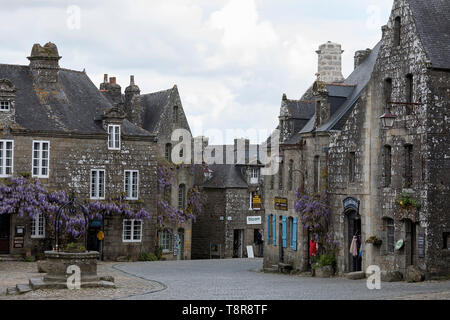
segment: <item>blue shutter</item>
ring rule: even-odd
[[[272,218],[272,223],[273,231],[272,235],[273,239],[272,239],[273,241],[273,245],[276,245],[276,215],[273,215]]]
[[[294,218],[293,221],[293,225],[292,242],[292,249],[296,251],[297,249],[297,220],[298,222],[297,218]]]
[[[269,244],[270,240],[270,215],[267,215],[266,220],[267,220],[266,235],[266,243]]]
[[[287,228],[286,217],[284,216],[282,216],[282,242],[283,248],[287,248]]]

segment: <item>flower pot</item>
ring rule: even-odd
[[[319,278],[328,278],[333,276],[335,272],[333,266],[321,266],[323,267],[319,267],[315,268],[315,276]]]

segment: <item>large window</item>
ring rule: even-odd
[[[124,219],[123,222],[123,242],[141,242],[142,240],[142,224],[143,226],[142,220],[130,219]]]
[[[124,190],[126,194],[127,200],[137,200],[138,198],[139,173],[139,171],[135,170],[125,170],[124,185]]]
[[[185,209],[186,205],[186,187],[184,184],[180,184],[178,190],[178,209]]]
[[[0,111],[9,111],[10,109],[10,102],[8,101],[0,101]]]
[[[32,169],[32,173],[33,177],[44,178],[49,178],[49,161],[50,143],[47,141],[33,141]]]
[[[41,213],[35,215],[31,222],[31,237],[34,238],[44,238],[45,236],[45,219],[43,214]]]
[[[113,150],[120,150],[120,135],[121,137],[120,129],[120,125],[108,125],[108,149]]]
[[[93,169],[95,170],[91,170],[90,191],[90,198],[93,199],[105,199],[105,170],[103,169]]]
[[[13,154],[14,142],[11,140],[0,140],[0,177],[4,177],[11,176],[13,173]]]
[[[170,252],[172,248],[172,234],[168,229],[164,229],[166,230],[163,230],[160,236],[160,247],[162,248],[163,252]]]

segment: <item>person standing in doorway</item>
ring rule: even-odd
[[[263,251],[264,237],[263,239],[262,229],[259,229],[258,231],[256,245],[257,243],[258,251],[258,257],[263,257]]]

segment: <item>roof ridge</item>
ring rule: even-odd
[[[19,67],[23,67],[25,68],[30,66],[27,65],[13,64],[1,63],[0,62],[0,66],[12,66]]]
[[[171,89],[167,89],[154,92],[142,94],[141,96],[146,96],[158,94],[160,93],[172,91],[175,88],[169,88]]]

